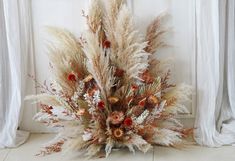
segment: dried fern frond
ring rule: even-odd
[[[164,28],[163,25],[162,21],[169,15],[165,13],[162,13],[148,26],[146,34],[146,41],[148,42],[148,46],[145,49],[145,51],[152,54],[154,53],[160,48],[167,46],[167,45],[163,39],[163,37],[168,31],[168,29]]]
[[[87,32],[84,34],[86,41],[86,42],[83,46],[83,50],[87,57],[87,67],[89,72],[91,73],[100,89],[103,97],[106,99],[110,96],[111,89],[114,85],[115,81],[115,77],[113,75],[113,69],[111,65],[110,64],[110,56],[105,54],[105,50],[100,46],[99,42],[98,38],[99,39],[98,33],[95,33]]]
[[[62,89],[67,91],[69,95],[72,95],[75,89],[75,87],[74,82],[71,82],[67,80],[68,74],[73,73],[75,73],[78,77],[82,78],[83,77],[87,74],[87,71],[85,67],[85,56],[81,48],[81,44],[80,43],[73,34],[66,30],[53,27],[48,27],[47,29],[49,33],[50,33],[54,36],[55,40],[48,45],[48,53],[50,61],[53,67],[52,69],[55,77],[56,82],[62,87]]]

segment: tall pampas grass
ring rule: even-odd
[[[105,50],[99,45],[98,32],[94,33],[87,31],[89,32],[84,33],[84,36],[86,40],[86,43],[83,44],[83,50],[87,58],[87,62],[86,63],[88,71],[91,73],[97,84],[101,90],[101,92],[104,98],[107,99],[108,95],[109,97],[111,93],[110,94],[111,89],[114,85],[115,81],[115,77],[113,75],[113,69],[110,63],[110,55],[105,55]]]
[[[47,31],[52,35],[54,39],[49,43],[48,44],[48,54],[54,75],[55,81],[61,86],[63,90],[65,90],[70,94],[68,95],[72,95],[76,89],[74,87],[74,82],[68,82],[67,79],[68,74],[73,73],[77,74],[80,76],[78,77],[83,77],[87,72],[83,62],[85,61],[85,56],[83,52],[80,40],[75,37],[72,33],[64,29],[62,29],[54,27],[47,27]]]
[[[163,27],[163,21],[169,16],[168,14],[164,12],[155,18],[150,24],[147,29],[146,36],[146,38],[145,38],[148,43],[148,45],[145,49],[146,52],[153,54],[159,49],[163,47],[167,46],[167,45],[163,38],[168,31],[169,29]]]

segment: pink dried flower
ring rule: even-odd
[[[124,120],[124,116],[123,112],[115,111],[114,112],[113,111],[109,117],[110,122],[115,125],[118,124],[119,124]]]

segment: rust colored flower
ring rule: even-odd
[[[114,76],[118,77],[122,77],[123,76],[125,71],[119,68],[116,68],[114,75]]]
[[[111,42],[107,40],[106,40],[104,41],[103,42],[103,48],[110,48],[111,44]]]
[[[131,118],[130,117],[126,117],[128,118],[125,118],[124,122],[123,122],[126,127],[130,127],[131,126],[133,122]]]
[[[154,105],[158,104],[159,102],[156,96],[151,95],[151,96],[148,97],[148,103]]]
[[[131,89],[134,91],[138,89],[139,88],[136,84],[132,84],[134,85],[131,85]]]
[[[148,84],[150,84],[154,82],[154,79],[150,74],[148,70],[146,70],[146,71],[142,73],[141,78],[143,81],[144,82]]]
[[[70,73],[67,78],[69,81],[76,81],[76,76],[72,73]]]
[[[114,112],[113,111],[109,117],[110,122],[115,125],[118,124],[119,124],[124,120],[124,116],[123,112],[115,111]]]
[[[144,107],[146,102],[146,98],[142,99],[141,101],[139,101],[138,105],[142,107]]]
[[[105,104],[104,101],[99,101],[97,105],[98,109],[103,110],[105,108]]]
[[[124,133],[122,129],[118,128],[116,129],[114,129],[113,133],[114,137],[119,138],[121,138],[122,137]]]

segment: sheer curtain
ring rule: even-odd
[[[195,139],[199,144],[213,147],[217,147],[223,145],[230,145],[235,143],[235,23],[235,0],[197,0],[196,3],[197,31],[197,85],[197,108],[198,108],[195,125]]]
[[[23,143],[27,138],[29,134],[28,132],[22,131],[18,129],[21,119],[24,105],[24,98],[27,93],[34,93],[34,86],[28,82],[27,74],[30,73],[32,74],[34,70],[33,45],[32,42],[31,15],[30,11],[31,5],[30,0],[1,0],[0,3],[0,68],[1,73],[0,74],[0,148],[9,147],[15,147]]]

